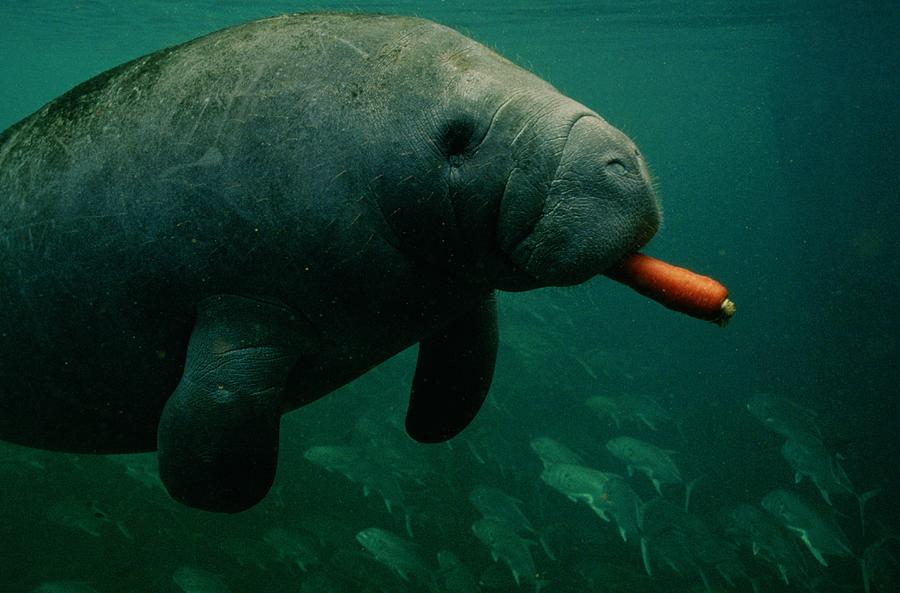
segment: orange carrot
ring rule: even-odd
[[[635,253],[628,256],[605,272],[607,276],[632,288],[641,294],[650,298],[671,309],[724,326],[735,312],[735,304],[728,298],[728,290],[716,280],[639,253]]]

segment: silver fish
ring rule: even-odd
[[[791,531],[797,535],[821,565],[828,567],[824,555],[853,556],[846,537],[838,526],[832,522],[828,521],[797,495],[791,492],[781,489],[776,489],[766,495],[762,500],[762,506],[776,517]]]
[[[538,456],[545,466],[552,464],[561,463],[577,465],[582,465],[584,462],[580,455],[574,452],[567,446],[549,437],[543,436],[534,437],[530,442],[530,447]]]
[[[661,494],[661,483],[683,483],[681,472],[670,456],[668,452],[647,442],[631,437],[623,436],[612,439],[606,444],[606,448],[617,458],[626,464],[629,475],[632,475],[635,470],[639,471],[649,478],[657,492]]]
[[[31,593],[98,593],[98,591],[88,583],[80,581],[52,581],[39,584]]]
[[[190,566],[182,566],[174,571],[172,578],[176,585],[185,593],[232,593],[220,576],[203,569],[197,568]]]
[[[806,555],[800,544],[776,518],[759,507],[747,504],[743,504],[726,511],[727,533],[735,538],[738,542],[749,546],[753,555],[775,566],[781,578],[787,586],[793,580],[801,582],[809,581],[811,576]]]
[[[403,580],[409,581],[411,577],[421,584],[434,588],[435,584],[434,577],[420,557],[415,545],[407,540],[389,531],[376,527],[370,527],[357,533],[356,540],[379,562],[390,568]]]
[[[313,541],[307,536],[282,527],[275,527],[268,530],[263,536],[263,541],[277,552],[279,559],[300,570],[306,572],[308,566],[320,562]]]
[[[529,519],[523,513],[520,508],[522,501],[511,496],[492,486],[478,485],[470,492],[469,500],[483,517],[491,517],[504,520],[521,533],[526,532],[534,533],[534,529]]]
[[[47,514],[47,518],[52,522],[65,527],[80,530],[94,537],[100,537],[105,526],[113,522],[109,515],[92,500],[66,499],[53,504]]]
[[[392,472],[380,466],[362,455],[356,448],[343,446],[316,446],[310,448],[304,453],[304,457],[309,461],[329,471],[340,473],[348,479],[362,486],[364,495],[368,496],[373,491],[380,495],[388,511],[392,512],[394,506],[405,506],[405,499],[403,493]]]
[[[557,463],[547,466],[541,474],[541,479],[548,485],[574,502],[580,501],[585,503],[604,521],[611,520],[607,514],[611,507],[609,496],[606,485],[610,477],[602,471],[579,465]]]
[[[441,550],[437,554],[440,578],[446,593],[478,593],[480,590],[478,580],[474,575],[453,552],[446,550]]]
[[[783,397],[769,393],[756,393],[747,404],[747,410],[768,429],[790,439],[803,442],[821,442],[822,435],[817,423],[817,416],[815,412]]]
[[[515,528],[504,521],[492,518],[483,518],[473,523],[472,529],[477,538],[486,546],[495,562],[501,560],[507,564],[517,585],[523,582],[534,583],[536,576],[536,569],[529,545],[533,543],[524,539],[516,532]]]
[[[804,477],[808,478],[817,488],[825,501],[831,506],[831,494],[840,493],[854,495],[854,491],[849,479],[835,457],[825,446],[818,442],[806,441],[800,441],[788,439],[781,448],[782,457],[791,465],[795,472],[795,483],[799,483]]]

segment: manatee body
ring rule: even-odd
[[[72,452],[134,452],[158,449],[161,475],[172,496],[194,507],[238,512],[263,498],[274,478],[280,415],[327,394],[412,344],[421,345],[406,422],[411,437],[424,442],[441,442],[462,430],[479,410],[491,381],[497,344],[495,291],[581,283],[648,241],[658,226],[658,209],[642,158],[631,141],[593,112],[488,49],[450,29],[418,18],[304,13],[246,23],[120,65],[70,90],[0,136],[0,438],[31,446]]]

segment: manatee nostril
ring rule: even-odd
[[[616,159],[610,159],[606,164],[606,170],[616,175],[625,175],[628,171],[624,164],[620,160]]]

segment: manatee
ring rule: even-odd
[[[408,434],[419,442],[443,442],[460,432],[477,414],[491,383],[498,340],[495,292],[572,285],[588,280],[649,241],[659,226],[659,209],[643,158],[631,140],[592,111],[527,71],[452,29],[418,18],[356,14],[293,14],[241,24],[122,64],[77,86],[0,134],[0,438],[37,448],[84,453],[158,452],[159,472],[170,495],[185,504],[210,511],[239,512],[262,500],[275,479],[280,417],[333,391],[404,349],[420,346],[405,424]]]

